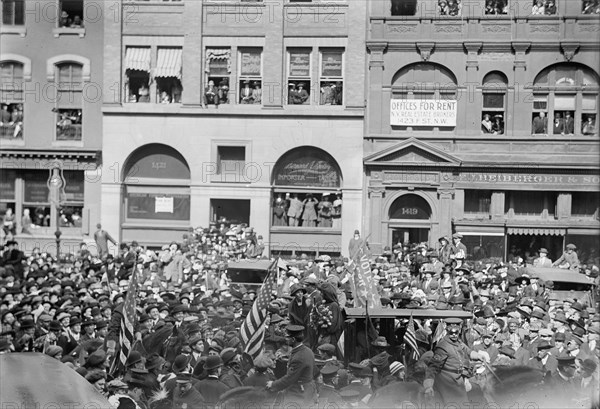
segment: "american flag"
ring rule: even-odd
[[[122,373],[125,367],[125,363],[134,343],[134,326],[136,318],[136,312],[135,308],[136,302],[136,292],[138,285],[137,269],[134,266],[125,300],[123,304],[121,326],[119,340],[119,355],[114,360],[110,370],[111,375]]]
[[[432,347],[436,344],[442,339],[444,338],[447,332],[446,330],[446,326],[444,321],[440,320],[436,328],[436,330],[432,338]]]
[[[404,343],[411,347],[412,351],[412,357],[416,360],[420,359],[420,354],[418,348],[416,339],[416,335],[414,321],[412,315],[411,315],[408,323],[406,331],[404,337]]]
[[[272,271],[278,261],[274,261],[269,268],[268,274],[264,282],[259,291],[251,309],[241,327],[240,332],[245,349],[244,351],[254,359],[260,354],[263,345],[267,314],[267,309],[271,300],[275,280],[277,275]]]

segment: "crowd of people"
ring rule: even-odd
[[[247,404],[253,399],[271,399],[278,394],[307,406],[320,401],[333,402],[341,407],[383,407],[386,396],[396,399],[394,406],[424,398],[444,403],[473,401],[488,402],[495,396],[488,390],[490,379],[525,374],[530,378],[519,383],[535,389],[559,390],[566,406],[597,407],[600,316],[593,301],[597,295],[598,267],[580,265],[575,246],[569,245],[561,259],[551,262],[541,248],[534,266],[563,268],[570,274],[583,274],[594,286],[588,298],[559,300],[553,290],[555,284],[530,273],[522,261],[465,263],[466,250],[460,234],[441,238],[436,249],[423,244],[387,246],[381,255],[370,255],[368,268],[382,305],[370,307],[372,311],[394,309],[446,311],[447,320],[391,318],[392,325],[382,318],[348,320],[347,311],[360,297],[352,256],[369,247],[357,230],[348,246],[348,257],[310,256],[303,254],[278,265],[269,305],[262,351],[253,357],[246,353],[240,332],[261,288],[231,282],[226,272],[229,260],[266,258],[262,237],[246,225],[211,224],[208,228],[191,230],[178,242],[171,243],[154,252],[133,243],[120,243],[118,255],[110,254],[108,243],[118,244],[99,224],[95,237],[99,254],[93,253],[83,243],[76,254],[68,254],[59,260],[36,249],[26,256],[12,239],[1,248],[0,275],[1,324],[0,353],[35,352],[46,354],[79,373],[119,408],[213,408],[218,402],[237,397]],[[136,297],[135,343],[122,371],[111,371],[111,362],[118,356],[121,321],[130,279],[134,271],[139,281]],[[353,325],[355,338],[344,343],[346,330]],[[460,319],[451,314],[466,311],[469,318]]]

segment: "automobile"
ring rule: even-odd
[[[97,389],[78,373],[60,361],[47,355],[40,353],[26,352],[28,353],[14,353],[0,354],[0,408],[58,408],[62,407],[83,408],[111,408],[110,403]]]
[[[234,261],[229,262],[226,269],[228,278],[230,279],[232,283],[243,285],[262,285],[270,269],[274,267],[274,263],[270,260],[254,259],[250,259],[246,260]]]
[[[413,319],[432,320],[432,330],[434,334],[439,322],[447,318],[460,318],[464,320],[473,318],[473,313],[468,311],[456,310],[410,309],[377,308],[368,308],[368,318],[373,322],[377,320],[379,328],[379,336],[384,336],[393,349],[397,347],[394,334],[399,330],[395,320],[409,320],[411,316]],[[367,344],[367,340],[368,336],[364,330],[367,316],[367,310],[364,308],[345,308],[344,337],[344,359],[346,363],[351,362],[358,362],[361,352],[357,346],[359,344]],[[364,336],[366,340],[359,339],[358,336]]]
[[[552,281],[554,284],[554,288],[550,295],[561,301],[570,298],[575,299],[581,303],[586,304],[590,307],[594,307],[596,302],[596,291],[594,283],[585,275],[575,271],[557,268],[528,267],[526,268],[528,276],[536,275],[540,280],[547,281]]]

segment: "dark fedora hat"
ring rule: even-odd
[[[205,369],[210,370],[215,369],[223,365],[223,362],[220,356],[214,355],[212,355],[207,357],[205,365]]]

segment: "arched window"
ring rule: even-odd
[[[55,78],[57,91],[55,111],[57,115],[57,124],[56,139],[64,141],[78,141],[82,139],[83,107],[83,100],[82,96],[83,86],[83,65],[73,62],[64,62],[56,65],[56,71]]]
[[[599,83],[597,74],[589,68],[581,64],[561,63],[547,68],[538,74],[533,85],[532,134],[545,134],[562,135],[575,134],[594,135],[598,134],[596,125],[598,105]]]
[[[482,89],[483,102],[482,111],[482,123],[481,127],[482,133],[486,134],[503,135],[505,130],[506,108],[506,99],[508,83],[507,77],[501,72],[496,71],[488,73],[484,78]]]
[[[436,128],[452,128],[456,126],[457,101],[457,80],[452,72],[439,64],[429,63],[417,63],[406,66],[396,73],[392,81],[392,93],[393,97],[391,109],[391,125],[400,130],[417,129],[426,130]]]
[[[413,194],[407,194],[399,197],[393,202],[389,210],[389,219],[407,219],[428,220],[431,215],[431,208],[425,199],[420,196]]]
[[[7,139],[23,138],[23,122],[24,118],[23,105],[23,95],[24,67],[22,63],[14,61],[4,61],[0,63],[0,101],[2,101],[2,110],[0,113],[0,138]]]

